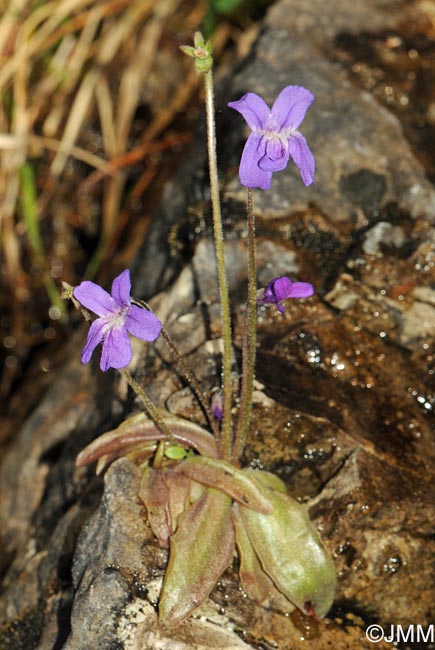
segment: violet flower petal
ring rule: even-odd
[[[314,287],[310,283],[302,282],[296,282],[292,284],[291,289],[289,295],[286,297],[291,298],[306,298],[312,296],[314,293]]]
[[[237,111],[243,116],[251,130],[264,129],[267,121],[270,115],[270,109],[261,97],[254,93],[248,92],[240,100],[228,103],[227,105]]]
[[[80,302],[82,306],[100,316],[105,316],[114,312],[118,307],[118,306],[110,295],[98,285],[91,281],[82,281],[73,291],[73,296]]]
[[[258,164],[263,171],[274,172],[283,170],[287,166],[289,158],[289,150],[287,141],[283,141],[278,138],[271,139],[266,139],[265,155],[260,160]]]
[[[239,173],[240,181],[243,186],[251,188],[269,189],[271,186],[272,176],[272,172],[262,170],[258,165],[259,161],[265,155],[265,143],[264,138],[253,133],[251,133],[245,145],[240,162]]]
[[[130,272],[128,268],[119,275],[113,280],[112,287],[112,296],[115,301],[121,306],[125,307],[130,305],[130,297],[131,287]]]
[[[104,336],[101,360],[100,361],[100,367],[102,371],[106,371],[110,368],[118,369],[126,367],[132,359],[132,350],[130,340],[125,327],[110,329]]]
[[[139,338],[152,341],[158,337],[161,331],[161,324],[158,318],[153,313],[131,304],[130,295],[131,286],[130,273],[127,268],[112,282],[112,296],[93,282],[85,281],[73,290],[74,297],[85,307],[100,316],[91,325],[81,359],[83,363],[89,362],[97,345],[103,340],[100,368],[105,371],[111,368],[119,369],[127,366],[132,359],[132,350],[128,332]]]
[[[125,328],[133,335],[145,341],[154,341],[160,334],[162,326],[160,320],[153,313],[135,305],[131,305],[125,319]]]
[[[263,294],[257,301],[260,304],[277,304],[279,301],[287,298],[290,292],[293,283],[287,276],[281,276],[272,280],[265,288]]]
[[[287,128],[297,129],[303,120],[307,110],[315,98],[312,93],[303,87],[290,85],[282,90],[275,101],[272,107],[271,113],[278,125],[278,131]]]
[[[292,281],[286,276],[282,276],[277,278],[273,280],[269,286],[272,293],[277,301],[279,301],[288,298],[291,294],[292,289],[293,285]]]
[[[301,176],[305,186],[309,186],[314,182],[315,162],[314,156],[309,148],[303,135],[299,133],[291,136],[289,142],[289,149],[290,155],[300,171]]]
[[[81,357],[81,362],[85,364],[89,362],[94,351],[97,346],[103,338],[105,325],[106,325],[105,321],[101,317],[92,322],[88,332],[87,339],[86,343],[83,349]]]
[[[238,101],[228,103],[228,106],[240,112],[252,130],[244,149],[239,169],[240,181],[242,185],[252,188],[269,189],[271,185],[271,174],[284,169],[288,162],[290,155],[298,167],[303,181],[306,186],[314,182],[315,161],[305,139],[297,130],[314,98],[311,92],[300,86],[288,86],[281,91],[270,110],[262,99],[254,93],[247,93]]]

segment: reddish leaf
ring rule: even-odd
[[[153,421],[148,418],[144,413],[139,413],[123,422],[119,427],[102,435],[87,446],[78,456],[76,460],[76,465],[81,466],[91,463],[102,456],[111,455],[127,455],[132,447],[137,448],[138,443],[148,443],[157,441],[166,440],[166,435],[159,430]],[[174,416],[168,412],[160,411],[161,415],[170,429],[176,442],[182,445],[196,449],[201,454],[216,458],[218,453],[214,437],[202,427],[181,418]]]
[[[235,500],[246,506],[264,514],[271,513],[273,508],[264,492],[260,490],[247,474],[233,465],[223,460],[198,456],[194,456],[183,461],[173,471],[181,473],[193,480],[208,486],[215,488],[224,492]]]
[[[190,503],[200,497],[192,498],[192,482],[186,477],[172,471],[170,467],[165,473],[165,482],[168,493],[168,509],[170,517],[172,534],[176,531],[178,523],[178,518],[186,509]]]
[[[169,538],[173,531],[172,529],[168,504],[169,493],[164,480],[163,471],[147,467],[143,473],[139,490],[138,495],[145,505],[149,522],[154,533],[162,547],[168,547],[169,543]]]
[[[156,450],[157,444],[156,442],[150,442],[148,443],[140,443],[137,445],[132,445],[128,447],[128,450],[121,450],[110,454],[106,454],[98,458],[96,469],[96,474],[99,475],[115,460],[121,456],[124,456],[128,458],[137,465],[140,465],[153,456]]]

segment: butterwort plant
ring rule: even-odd
[[[305,508],[288,494],[286,485],[273,473],[242,466],[243,450],[250,431],[255,362],[257,305],[269,305],[283,312],[285,300],[310,297],[314,290],[312,284],[292,280],[285,276],[276,277],[259,293],[256,286],[255,227],[253,188],[269,189],[273,172],[283,170],[291,157],[299,168],[304,184],[308,186],[314,178],[314,158],[298,128],[314,96],[301,86],[289,86],[281,92],[270,110],[258,95],[250,93],[229,105],[241,113],[252,130],[244,149],[240,167],[240,180],[247,188],[248,293],[244,321],[241,382],[237,418],[233,421],[231,362],[232,332],[219,195],[215,136],[211,45],[197,32],[193,46],[182,46],[183,52],[193,58],[197,72],[204,76],[211,196],[223,338],[222,386],[210,396],[204,394],[198,381],[175,346],[164,326],[146,303],[131,296],[130,274],[126,269],[113,281],[111,295],[89,280],[67,291],[87,317],[89,310],[95,314],[82,355],[82,362],[87,363],[98,345],[102,343],[101,370],[118,369],[141,400],[145,410],[128,418],[117,427],[96,439],[79,454],[76,465],[81,466],[97,461],[97,474],[122,455],[143,468],[139,496],[145,506],[149,523],[161,547],[169,549],[168,561],[159,601],[159,621],[166,626],[174,626],[185,620],[206,599],[224,571],[238,554],[241,584],[248,598],[288,612],[297,607],[310,616],[320,618],[326,615],[333,601],[336,579],[333,562]],[[127,369],[132,356],[129,335],[151,342],[162,335],[178,363],[178,369],[193,390],[208,420],[207,428],[187,419],[178,417],[154,405]]]

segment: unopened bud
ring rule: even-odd
[[[212,50],[212,46],[210,41],[204,41],[203,35],[199,31],[195,33],[194,40],[194,47],[186,45],[180,46],[181,51],[190,57],[195,59],[195,69],[198,74],[208,72],[212,67],[213,63]]]

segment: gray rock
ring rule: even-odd
[[[312,205],[335,222],[343,222],[342,232],[348,232],[349,227],[361,227],[380,215],[387,204],[394,200],[414,218],[427,214],[433,222],[435,215],[435,195],[402,132],[399,122],[370,95],[350,81],[343,70],[325,57],[325,52],[333,46],[334,37],[342,31],[350,32],[376,29],[376,23],[386,29],[397,23],[400,16],[395,2],[355,2],[350,6],[340,1],[328,4],[328,11],[320,0],[310,3],[310,7],[302,0],[278,3],[269,14],[265,32],[256,44],[256,57],[240,70],[231,81],[230,100],[237,99],[248,90],[260,94],[270,106],[281,88],[291,84],[306,86],[313,92],[315,99],[301,128],[316,157],[316,183],[307,190],[299,180],[298,170],[294,167],[274,175],[272,192],[257,192],[256,207],[267,218],[284,216]],[[236,177],[227,185],[227,195],[242,202],[245,194]],[[233,129],[240,128],[240,117],[235,114],[230,123]],[[242,139],[232,160],[236,166]]]

